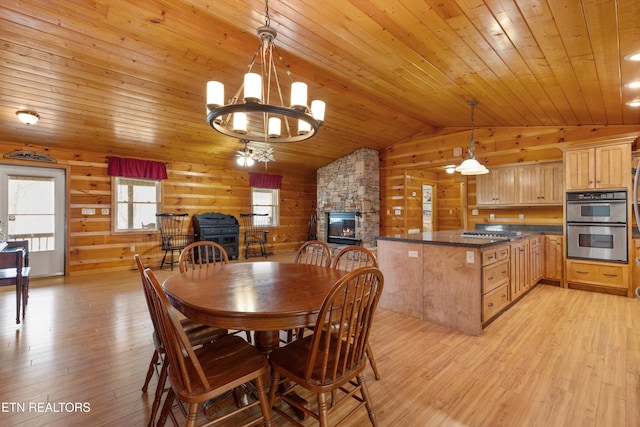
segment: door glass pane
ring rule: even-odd
[[[55,249],[55,223],[54,182],[53,178],[47,178],[20,176],[8,176],[8,217],[7,240],[29,240],[29,252],[35,252]]]

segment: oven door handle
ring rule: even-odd
[[[636,222],[639,232],[640,230],[640,212],[638,204],[639,204],[638,199],[638,187],[640,172],[640,160],[635,170],[634,178],[633,195],[633,203]]]
[[[590,227],[594,226],[601,227],[625,227],[628,225],[624,223],[599,222],[567,222],[567,226],[581,226]]]

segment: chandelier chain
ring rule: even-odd
[[[268,0],[265,0],[265,26],[269,27],[270,25],[269,8],[268,4]]]

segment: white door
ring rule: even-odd
[[[65,170],[56,168],[0,165],[0,219],[5,240],[29,240],[29,257],[32,277],[40,277],[60,275],[64,274],[66,206]]]

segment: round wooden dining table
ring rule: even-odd
[[[302,264],[274,262],[266,262],[234,263],[189,271],[173,275],[163,282],[163,287],[172,305],[186,317],[206,325],[230,329],[255,331],[254,337],[255,345],[260,351],[267,353],[279,346],[279,331],[294,329],[315,325],[316,319],[324,298],[333,286],[346,272],[325,267]]]

